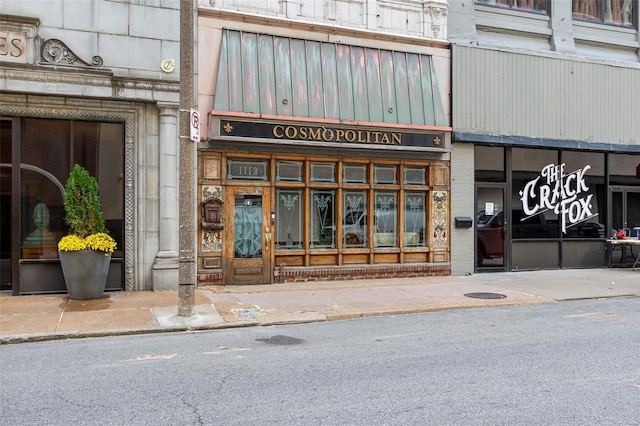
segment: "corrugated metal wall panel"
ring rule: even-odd
[[[382,96],[382,105],[387,107],[387,111],[384,112],[385,116],[385,121],[396,123],[398,122],[398,112],[400,105],[397,101],[399,94],[397,95],[394,73],[393,56],[392,52],[388,51],[380,51],[380,77]],[[392,108],[390,113],[388,108]]]
[[[260,103],[262,111],[269,114],[277,114],[277,109],[276,104],[277,100],[276,93],[276,89],[275,64],[273,38],[271,37],[259,36],[258,40],[259,46],[259,51],[265,53],[258,56],[258,61],[260,96]]]
[[[363,118],[365,121],[380,122],[384,121],[382,98],[380,68],[379,51],[376,49],[371,49],[367,48],[365,51],[365,63],[366,81],[369,109],[369,118]]]
[[[290,48],[290,40],[287,38],[274,38],[275,52],[276,88],[276,102],[278,115],[293,116],[292,88],[291,83],[292,80],[290,58],[289,54]],[[231,80],[228,78],[227,83],[231,86],[227,89],[232,92]],[[216,109],[223,109],[218,107],[216,94]],[[231,111],[238,111],[233,109],[227,109]],[[224,46],[224,38],[223,40],[223,48]]]
[[[258,66],[258,57],[257,38],[256,34],[246,33],[242,33],[242,65],[244,101],[244,111],[256,113],[260,111],[260,101],[259,96],[260,92]]]
[[[336,49],[337,55],[337,69],[342,71],[338,73],[338,89],[339,94],[346,93],[353,93],[353,79],[351,76],[351,49],[345,45],[337,45]],[[340,110],[340,118],[347,120],[355,120],[355,113],[354,98],[351,96],[339,96]]]
[[[432,58],[428,55],[315,41],[229,30],[223,32],[214,109],[224,111],[342,120],[413,125],[448,126]]]
[[[322,58],[323,80],[325,107],[325,116],[328,118],[340,118],[340,112],[338,83],[336,49],[332,46],[327,44],[322,44]]]
[[[321,44],[318,42],[308,41],[306,44],[306,59],[308,96],[309,110],[309,116],[316,118],[323,118],[325,115],[323,77],[322,63],[321,58]]]
[[[631,67],[615,66],[599,63],[472,47],[453,46],[452,65],[453,105],[453,132],[489,135],[497,135],[604,143],[640,144],[640,69]]]
[[[309,107],[307,95],[308,93],[306,69],[306,57],[305,44],[303,40],[295,39],[291,39],[290,44],[291,76],[293,116],[309,116]]]

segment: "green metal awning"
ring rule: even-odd
[[[359,122],[446,127],[447,123],[432,58],[428,55],[253,33],[224,29],[214,106],[215,112],[247,113],[294,118],[337,120],[341,122]]]

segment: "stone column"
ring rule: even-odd
[[[178,139],[177,134],[178,104],[158,103],[159,113],[159,219],[158,226],[159,248],[153,267],[153,291],[174,290],[178,288],[178,269],[179,265],[178,240],[179,217],[178,212]]]

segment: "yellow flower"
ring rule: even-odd
[[[75,235],[67,235],[60,240],[58,244],[58,249],[61,251],[78,251],[83,250],[87,248],[85,240],[84,240],[79,237]]]
[[[101,251],[106,253],[113,253],[116,247],[116,243],[114,239],[105,233],[90,234],[85,240],[75,235],[67,235],[60,240],[58,244],[58,249],[61,251],[78,251],[88,249],[96,251]]]
[[[113,253],[116,247],[116,243],[114,239],[108,235],[104,233],[98,233],[88,236],[85,240],[88,248],[92,250],[98,251],[102,251],[106,253]]]

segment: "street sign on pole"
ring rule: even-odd
[[[190,137],[192,141],[196,142],[200,142],[200,119],[199,112],[195,109],[190,109]]]

